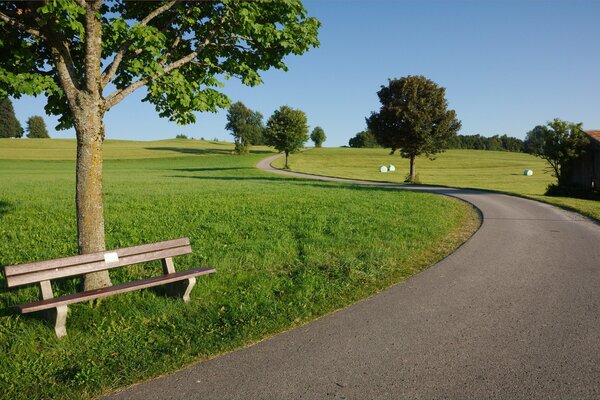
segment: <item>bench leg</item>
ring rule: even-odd
[[[169,296],[176,297],[182,297],[184,302],[190,302],[190,295],[193,288],[196,282],[196,278],[192,277],[187,279],[169,284],[166,285],[166,292]]]
[[[181,283],[184,285],[185,289],[183,293],[183,301],[186,303],[190,301],[190,295],[192,290],[196,283],[196,278],[192,277]]]
[[[66,328],[66,323],[68,308],[65,304],[65,306],[59,306],[54,309],[48,310],[48,318],[54,325],[55,332],[58,338],[63,337],[67,335]]]

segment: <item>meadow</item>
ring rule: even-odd
[[[549,203],[582,213],[587,216],[600,220],[600,201],[544,195],[548,184],[555,182],[548,170],[545,160],[523,153],[476,150],[449,150],[435,156],[435,160],[431,160],[426,157],[419,157],[416,161],[416,170],[420,183],[434,185],[491,190],[509,193]],[[404,182],[409,170],[409,161],[396,154],[391,156],[388,149],[320,148],[292,155],[290,159],[290,170],[321,175],[399,183]],[[396,171],[391,173],[380,173],[379,166],[391,164],[396,167]],[[522,172],[526,169],[533,170],[534,176],[525,176]],[[283,160],[276,160],[273,166],[283,168]]]
[[[66,338],[56,339],[52,328],[40,316],[15,314],[12,306],[37,299],[37,287],[7,290],[3,276],[0,280],[0,399],[88,399],[110,391],[252,343],[311,320],[373,294],[416,273],[450,253],[473,233],[480,223],[475,210],[460,201],[429,194],[280,177],[254,169],[257,162],[271,152],[265,147],[248,156],[231,155],[232,143],[181,140],[151,142],[106,141],[104,189],[107,249],[190,236],[194,254],[174,259],[178,270],[209,264],[219,272],[199,279],[189,304],[161,295],[159,291],[145,290],[70,307]],[[76,254],[74,140],[5,140],[0,141],[0,267],[15,264]],[[161,268],[156,262],[110,272],[114,283],[160,274]],[[73,292],[79,281],[66,280],[54,285],[55,294]]]

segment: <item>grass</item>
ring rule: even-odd
[[[175,259],[177,270],[204,265],[216,266],[218,273],[199,278],[190,303],[160,295],[157,291],[145,290],[70,307],[66,338],[57,340],[50,325],[37,315],[19,316],[12,311],[12,306],[37,299],[37,287],[8,290],[0,277],[0,398],[13,399],[90,398],[260,340],[345,306],[400,281],[449,254],[475,230],[479,221],[473,209],[459,201],[427,194],[278,177],[253,168],[264,155],[237,156],[227,155],[233,145],[181,140],[156,143],[108,142],[104,180],[107,248],[115,248],[187,236],[191,238],[193,254]],[[73,142],[15,140],[0,142],[0,204],[0,266],[76,254]],[[154,263],[111,271],[114,283],[160,274],[160,266]],[[67,280],[54,285],[55,295],[74,291],[78,282]],[[216,154],[184,150],[194,149],[219,148]],[[183,150],[148,151],[155,145]],[[132,159],[112,159],[122,153]],[[158,154],[168,158],[144,158]],[[29,151],[40,143],[38,151]]]
[[[416,170],[421,183],[466,188],[474,188],[506,192],[542,201],[576,211],[600,221],[600,202],[567,197],[544,196],[547,186],[556,180],[547,172],[547,165],[542,159],[523,153],[501,152],[477,150],[449,150],[438,155],[434,161],[421,156],[416,162]],[[405,178],[409,169],[408,160],[396,155],[390,155],[388,149],[320,148],[290,156],[291,170],[320,175],[401,183]],[[396,171],[392,173],[379,173],[379,165],[396,165]],[[534,170],[534,175],[529,177],[522,175],[525,169]],[[284,164],[278,159],[273,166],[281,168]]]
[[[230,154],[234,151],[231,143],[211,141],[182,139],[167,139],[169,140],[150,141],[144,142],[140,141],[106,140],[104,144],[104,160],[164,158],[185,157],[193,155],[208,155],[212,156]],[[26,140],[8,139],[0,139],[0,160],[75,160],[76,154],[76,141],[72,139],[30,139]],[[253,152],[256,154],[272,152],[267,147],[255,147]]]

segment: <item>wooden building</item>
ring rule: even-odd
[[[600,130],[590,130],[585,132],[588,136],[590,140],[589,149],[580,157],[573,161],[570,167],[571,172],[570,177],[571,183],[591,191],[598,191],[600,182]]]

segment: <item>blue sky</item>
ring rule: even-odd
[[[349,138],[365,127],[365,117],[380,106],[375,92],[389,79],[409,75],[424,75],[446,88],[450,107],[456,110],[462,122],[461,134],[506,134],[523,138],[527,131],[556,117],[584,124],[585,129],[600,129],[600,1],[462,1],[322,0],[305,2],[306,8],[323,23],[320,33],[321,46],[303,55],[287,58],[288,72],[274,70],[263,73],[264,85],[249,88],[234,80],[227,81],[223,90],[234,101],[241,101],[267,118],[278,107],[285,104],[306,111],[310,126],[322,125],[327,135],[326,147],[346,145]],[[139,90],[107,113],[106,121],[108,139],[152,140],[170,138],[180,133],[197,138],[232,140],[225,128],[226,112],[199,114],[195,125],[181,126],[158,117],[152,105],[140,101],[144,93]],[[24,97],[13,102],[22,125],[32,114],[44,115],[45,98]],[[56,118],[46,117],[52,137],[74,137],[74,131],[55,132]]]

